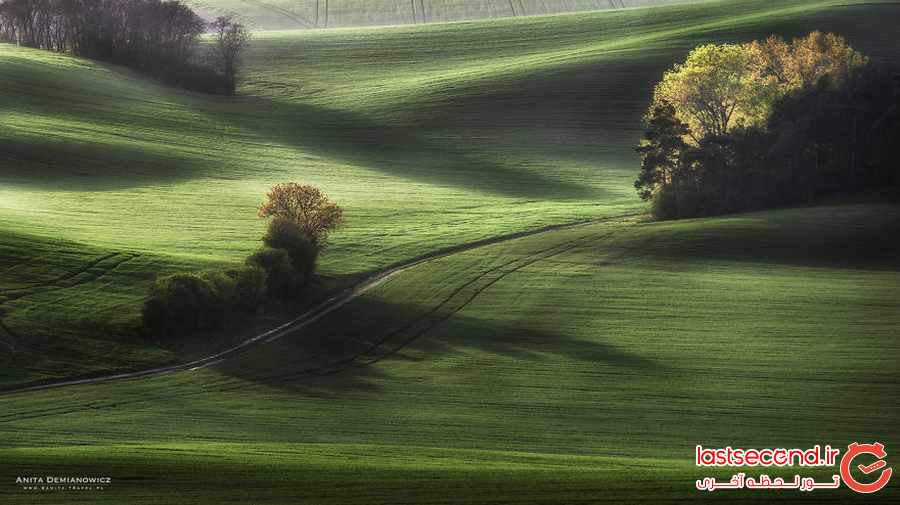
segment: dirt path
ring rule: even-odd
[[[137,371],[90,378],[68,380],[1,390],[0,395],[4,395],[79,385],[95,384],[109,381],[150,377],[172,374],[185,371],[193,371],[215,365],[255,346],[274,341],[303,328],[340,308],[380,285],[392,277],[426,262],[486,246],[544,233],[604,222],[610,222],[640,215],[641,214],[626,214],[607,218],[586,220],[547,226],[531,230],[501,235],[438,250],[391,266],[364,279],[354,286],[332,297],[294,319],[268,331],[248,339],[230,348],[215,354],[185,363]]]

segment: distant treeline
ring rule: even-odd
[[[226,75],[224,61],[196,62],[194,56],[199,37],[207,30],[207,23],[188,7],[176,0],[0,0],[0,39],[24,46],[69,53],[79,56],[106,61],[131,67],[169,83],[199,91],[223,94],[233,94],[233,76]],[[226,18],[221,18],[211,26],[218,31],[238,28],[244,33],[243,27]],[[216,50],[213,55],[222,54]]]
[[[683,64],[676,65],[656,88],[654,100],[646,116],[648,128],[638,150],[642,157],[642,171],[635,185],[642,199],[652,200],[654,214],[661,218],[693,217],[808,203],[849,192],[886,192],[895,197],[900,183],[900,70],[896,65],[870,62],[837,35],[815,32],[788,43],[776,37],[741,45],[707,45],[696,48]]]

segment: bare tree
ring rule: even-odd
[[[215,38],[214,51],[216,62],[225,79],[228,95],[234,95],[236,90],[237,76],[239,70],[241,54],[248,44],[250,39],[250,33],[243,24],[236,22],[232,16],[224,16],[216,19],[211,25]]]

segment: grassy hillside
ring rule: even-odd
[[[254,211],[268,185],[290,179],[316,184],[346,208],[347,227],[336,235],[321,267],[332,285],[439,248],[551,224],[605,216],[609,219],[487,246],[417,265],[303,330],[207,368],[161,377],[0,396],[0,503],[313,503],[317,504],[490,503],[657,503],[698,501],[854,503],[848,490],[701,495],[694,488],[694,479],[734,472],[698,472],[692,461],[694,446],[800,446],[879,440],[892,452],[900,443],[897,363],[900,358],[900,207],[874,204],[805,208],[672,223],[648,223],[632,189],[641,116],[657,77],[696,44],[822,30],[838,32],[875,59],[900,60],[900,2],[738,0],[648,9],[397,27],[263,32],[256,34],[238,99],[215,98],[172,90],[118,68],[0,44],[0,386],[168,364],[202,352],[204,345],[166,351],[145,344],[134,333],[141,299],[155,274],[209,268],[238,261],[256,246],[262,227]],[[106,491],[27,493],[12,484],[19,475],[86,475],[113,477]],[[206,348],[252,334],[301,309],[281,306],[267,316],[225,329]],[[342,19],[355,24],[367,12],[390,13],[390,6],[367,3]],[[900,491],[896,480],[866,503],[895,503]],[[233,7],[260,19],[271,7],[246,1]],[[442,2],[468,15],[476,3]],[[831,475],[800,469],[823,480]]]
[[[255,247],[262,227],[254,211],[268,185],[297,179],[318,185],[346,208],[347,226],[335,239],[321,267],[328,276],[352,276],[445,246],[548,224],[643,210],[631,187],[637,161],[632,148],[640,134],[640,117],[655,79],[694,44],[712,40],[745,40],[774,33],[793,35],[816,28],[843,33],[859,49],[877,58],[897,58],[897,3],[738,1],[662,8],[384,29],[272,32],[255,36],[239,99],[205,97],[157,85],[122,69],[48,53],[0,45],[0,143],[0,231],[2,239],[0,278],[2,382],[96,373],[179,359],[171,353],[148,349],[134,334],[140,299],[156,273],[206,268],[240,259]]]
[[[277,0],[255,1],[229,0],[189,0],[190,4],[207,16],[232,14],[237,16],[250,26],[260,30],[327,28],[381,25],[396,25],[450,22],[491,18],[509,18],[571,12],[605,10],[663,5],[673,3],[687,3],[692,0],[415,0]]]
[[[34,503],[156,503],[176,498],[201,503],[245,502],[302,503],[608,503],[710,499],[851,503],[860,497],[847,491],[806,493],[742,491],[703,497],[693,487],[694,480],[708,474],[692,466],[693,445],[768,447],[846,444],[854,440],[880,440],[889,448],[900,444],[896,398],[900,288],[900,210],[893,206],[864,205],[802,209],[664,224],[622,220],[552,232],[441,259],[412,269],[305,331],[211,368],[168,377],[0,397],[0,480],[11,481],[16,474],[94,472],[117,478],[103,494],[43,494]],[[894,482],[887,490],[864,498],[867,503],[895,503],[900,489]],[[22,493],[0,486],[0,501],[15,502]],[[824,473],[799,469],[824,481]]]

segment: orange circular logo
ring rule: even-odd
[[[848,450],[842,458],[840,466],[841,477],[845,485],[856,492],[863,493],[874,493],[886,486],[892,475],[892,468],[884,468],[888,465],[884,459],[887,455],[883,445],[877,442],[873,444],[859,444],[855,442],[848,446]],[[876,457],[877,461],[868,465],[859,464],[858,468],[863,474],[867,475],[879,470],[883,470],[878,479],[870,483],[862,483],[856,480],[850,472],[852,461],[861,454],[869,454]]]

